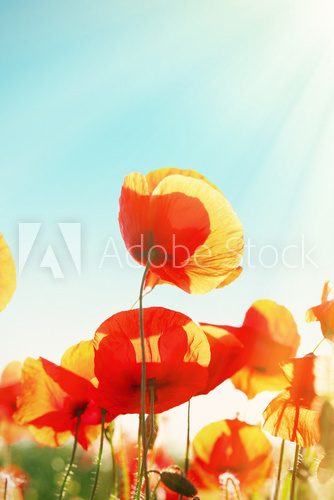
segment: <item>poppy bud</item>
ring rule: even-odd
[[[171,490],[183,496],[193,498],[197,494],[197,490],[193,484],[182,474],[181,470],[177,467],[173,466],[163,470],[161,473],[161,482],[167,487]]]
[[[153,416],[149,415],[146,417],[145,424],[146,428],[147,444],[147,449],[152,450],[154,446],[158,433],[159,428],[158,425],[158,419],[156,415]]]

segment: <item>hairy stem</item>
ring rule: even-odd
[[[109,425],[109,437],[112,467],[111,476],[111,496],[116,497],[117,495],[117,491],[118,487],[117,482],[117,466],[115,457],[115,453],[113,441],[115,429],[115,423],[113,420]]]
[[[8,480],[6,477],[4,480],[4,491],[3,500],[6,500],[7,496],[7,494]]]
[[[61,500],[64,498],[65,490],[68,478],[69,477],[73,467],[78,441],[78,437],[80,425],[81,418],[80,414],[77,418],[75,433],[75,436],[70,461],[67,468],[59,494],[59,500]]]
[[[191,400],[188,401],[187,410],[187,423],[186,444],[185,454],[184,467],[184,472],[186,478],[188,474],[189,464],[189,459],[190,439],[190,425],[191,405]],[[183,496],[179,494],[179,500],[182,500]]]
[[[141,353],[142,357],[141,384],[141,403],[140,424],[142,443],[142,465],[140,468],[136,490],[136,498],[139,500],[143,478],[145,478],[145,496],[147,500],[150,500],[150,493],[148,476],[147,471],[147,443],[145,422],[146,404],[145,406],[146,396],[146,366],[145,343],[145,337],[143,315],[143,292],[146,278],[150,265],[150,260],[148,259],[143,275],[140,288],[139,299],[139,315],[140,337]]]
[[[129,469],[129,465],[127,453],[124,445],[123,434],[123,429],[120,434],[120,447],[121,469],[121,480],[123,491],[124,500],[130,500],[130,481],[129,476],[130,472]]]
[[[300,447],[297,443],[296,445],[295,452],[293,469],[292,474],[291,484],[290,493],[290,500],[294,500],[295,496],[296,482],[296,477],[298,466],[298,462]]]
[[[185,458],[184,467],[184,471],[186,478],[188,474],[189,464],[189,460],[190,440],[190,425],[191,405],[191,400],[188,401],[187,412],[187,425],[186,444]]]
[[[286,440],[282,439],[280,450],[279,463],[277,477],[275,491],[274,496],[274,500],[278,500],[279,494],[280,485],[282,470],[283,459],[284,453],[285,441]]]
[[[105,414],[106,412],[103,408],[101,411],[101,433],[99,450],[98,454],[97,461],[95,476],[93,487],[90,498],[90,500],[93,500],[95,495],[98,483],[99,476],[102,459],[103,448],[104,440],[104,436]]]
[[[151,379],[150,381],[149,379],[149,388],[148,386],[149,394],[149,401],[150,405],[149,422],[150,426],[149,427],[149,434],[147,444],[147,448],[151,448],[154,441],[155,425],[155,415],[154,411],[155,395],[155,379]]]

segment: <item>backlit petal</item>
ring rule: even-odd
[[[6,365],[1,375],[1,385],[7,385],[16,383],[20,381],[21,377],[22,366],[21,362],[17,361],[13,361]]]
[[[192,170],[181,169],[175,168],[161,168],[150,172],[145,176],[146,178],[149,191],[151,193],[163,179],[171,175],[181,175],[186,177],[190,177],[202,180],[214,188],[217,189],[215,185],[210,182],[206,177],[196,171]]]
[[[245,361],[245,349],[242,343],[237,338],[237,337],[219,326],[206,324],[200,324],[210,344],[211,358],[209,366],[209,375],[208,382],[205,393],[210,391],[220,384],[225,380],[229,378],[242,367]]]
[[[38,428],[33,425],[29,426],[29,430],[36,440],[39,445],[51,447],[58,447],[63,445],[71,438],[71,434],[69,431],[63,432],[56,432],[52,427],[46,427]]]
[[[312,407],[304,407],[302,401],[298,404],[291,401],[291,394],[288,390],[283,392],[278,396],[268,405],[263,414],[264,420],[264,429],[274,436],[280,437],[287,440],[292,441],[303,447],[309,447],[314,445],[319,442],[320,436],[319,425],[320,411],[316,406]]]
[[[62,408],[64,393],[56,382],[51,379],[44,370],[42,360],[38,359],[27,358],[23,365],[22,374],[22,393],[18,400],[18,410],[15,416],[17,423],[24,424],[48,412]]]
[[[86,341],[82,341],[72,346],[66,350],[61,359],[61,366],[67,369],[88,380],[92,380],[95,376],[94,367],[94,351],[93,342],[90,340]]]
[[[10,300],[15,290],[16,286],[16,270],[14,261],[9,248],[2,234],[0,234],[0,312],[6,307]]]
[[[220,285],[233,270],[239,266],[243,250],[243,234],[240,222],[230,205],[221,192],[201,180],[190,178],[185,184],[183,176],[173,175],[162,180],[154,191],[152,195],[169,195],[173,193],[181,193],[200,202],[206,211],[209,221],[209,232],[206,239],[199,244],[195,252],[190,252],[190,257],[185,268],[186,273],[190,281],[188,290],[184,283],[175,283],[186,291],[193,293],[205,293]],[[205,222],[203,218],[203,228],[197,227],[196,231],[200,229],[204,235]],[[176,213],[176,221],[181,217]],[[154,271],[160,275],[159,270]],[[161,277],[166,279],[166,275]],[[172,277],[167,275],[167,279]]]
[[[286,388],[289,384],[286,378],[278,366],[276,373],[272,373],[262,372],[251,367],[246,366],[233,375],[231,379],[235,387],[245,393],[249,399],[251,399],[261,392],[266,391],[280,391]]]
[[[58,384],[60,388],[74,399],[90,399],[94,393],[95,389],[92,385],[90,381],[74,373],[43,358],[40,358],[42,362],[44,370],[51,379]]]

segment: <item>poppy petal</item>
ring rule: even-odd
[[[161,168],[150,172],[145,175],[148,186],[149,192],[152,192],[163,179],[171,175],[181,175],[186,177],[190,177],[204,181],[212,187],[217,189],[215,185],[210,182],[206,177],[196,171],[187,169],[171,168]]]
[[[18,399],[18,409],[15,415],[15,420],[20,424],[24,424],[44,414],[44,413],[62,408],[64,393],[57,383],[50,378],[44,369],[43,364],[41,359],[27,358],[23,365],[22,372],[22,391],[21,395]]]
[[[188,198],[192,198],[199,201],[206,212],[206,217],[198,211],[195,217],[198,221],[202,220],[202,228],[196,225],[196,233],[190,225],[192,239],[199,230],[203,235],[208,234],[202,243],[198,237],[197,246],[194,252],[190,252],[190,257],[185,268],[186,274],[190,280],[188,289],[176,283],[180,287],[191,293],[206,293],[220,285],[233,270],[239,266],[243,251],[243,234],[240,222],[230,205],[221,192],[199,179],[189,178],[185,184],[183,176],[173,175],[162,180],[153,192],[153,197],[159,195],[171,195],[175,193],[182,193]],[[189,199],[185,199],[185,207],[179,206],[182,211],[186,208],[194,213]],[[180,218],[180,213],[175,213],[175,226]],[[156,223],[160,225],[159,217]],[[208,224],[209,231],[205,230]],[[160,275],[159,270],[154,271]],[[166,278],[172,279],[172,275]],[[165,280],[165,276],[160,276]]]
[[[277,372],[269,374],[258,369],[246,366],[233,375],[231,379],[235,387],[246,394],[249,399],[251,399],[261,392],[266,391],[280,391],[284,389],[288,386],[288,382],[281,370],[277,366]]]
[[[14,261],[9,248],[2,234],[0,234],[0,312],[6,307],[13,295],[16,287],[16,270]]]
[[[6,365],[1,375],[1,382],[0,380],[1,385],[7,385],[16,383],[20,381],[21,377],[22,366],[21,362],[17,361],[13,361]]]
[[[82,341],[72,346],[66,350],[61,359],[61,366],[69,371],[73,372],[79,376],[89,380],[93,379],[95,377],[94,366],[94,358],[95,354],[92,339],[87,341]]]
[[[320,438],[319,420],[320,414],[316,408],[311,408],[302,406],[302,400],[299,405],[291,401],[291,392],[287,390],[278,395],[274,400],[272,400],[263,413],[264,421],[264,429],[274,436],[280,437],[286,440],[292,441],[303,447],[309,447],[319,442]]]
[[[72,436],[71,432],[67,431],[63,432],[59,432],[55,431],[52,427],[44,427],[38,428],[32,425],[28,427],[30,432],[33,435],[36,441],[39,445],[46,446],[54,448],[64,445]]]
[[[242,266],[238,266],[238,267],[234,269],[227,274],[225,278],[217,287],[218,288],[222,288],[230,284],[236,280],[241,274],[243,271],[243,270]]]
[[[44,369],[47,374],[51,378],[55,381],[64,392],[73,397],[73,399],[83,400],[91,398],[95,391],[95,389],[90,381],[74,373],[43,358],[40,358]]]
[[[229,378],[242,367],[245,361],[245,349],[242,343],[237,338],[237,337],[226,330],[216,325],[200,324],[209,342],[210,346],[211,357],[209,367],[209,374],[208,383],[204,392],[207,393],[219,385],[225,380]]]

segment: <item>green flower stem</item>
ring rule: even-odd
[[[187,477],[189,468],[189,461],[190,441],[190,426],[191,406],[191,400],[188,401],[187,412],[187,426],[186,445],[185,459],[184,466],[184,472],[186,477]]]
[[[150,423],[149,434],[147,444],[147,448],[150,448],[152,444],[152,441],[154,437],[155,427],[155,415],[154,411],[155,395],[155,379],[151,379],[150,381],[149,379],[149,388],[148,386],[149,394],[150,411],[149,416],[150,414],[149,423]]]
[[[141,383],[141,404],[140,423],[142,442],[142,467],[140,467],[140,471],[136,488],[136,499],[139,500],[143,478],[145,478],[145,496],[146,500],[150,499],[149,481],[147,471],[147,444],[145,420],[146,406],[145,407],[146,395],[146,366],[145,343],[145,339],[143,315],[143,294],[146,278],[150,265],[150,260],[148,259],[143,275],[140,288],[139,299],[139,316],[140,336],[140,340],[142,360]]]
[[[130,487],[129,472],[128,459],[124,444],[123,437],[123,431],[121,431],[120,436],[120,446],[121,468],[121,479],[124,498],[124,500],[130,500]]]
[[[191,400],[188,401],[187,410],[187,424],[186,445],[185,454],[184,467],[184,471],[185,477],[187,477],[189,468],[189,460],[190,440],[190,426],[191,406]],[[183,496],[181,495],[180,495],[178,500],[182,500]]]
[[[75,436],[70,461],[65,474],[58,498],[61,500],[64,498],[65,490],[68,478],[69,477],[73,467],[74,463],[75,456],[77,448],[79,431],[81,419],[81,415],[80,414],[77,418],[75,433]]]
[[[290,493],[290,500],[294,500],[295,496],[296,482],[296,477],[298,466],[298,460],[299,456],[300,446],[296,444],[295,452],[293,469],[292,474],[291,484]]]
[[[141,481],[140,481],[142,466],[141,442],[142,437],[141,436],[141,428],[142,430],[141,421],[141,415],[139,415],[138,433],[137,438],[137,479],[134,496],[136,500],[140,500]]]
[[[109,437],[110,443],[111,461],[112,465],[111,478],[111,496],[113,497],[117,497],[118,484],[117,483],[117,466],[115,457],[115,453],[113,441],[115,429],[115,423],[113,420],[109,425]]]
[[[5,478],[4,483],[4,493],[3,500],[6,500],[7,496],[7,494],[8,480],[9,479]]]
[[[157,491],[160,483],[161,481],[161,475],[160,471],[153,469],[148,471],[148,474],[152,474],[150,473],[156,474],[160,477],[159,478],[153,490],[152,491],[151,496],[151,500],[156,500]]]
[[[323,337],[318,343],[314,349],[313,349],[312,353],[314,354],[317,349],[318,349],[325,339],[325,337]]]
[[[97,460],[96,470],[94,482],[90,498],[90,500],[94,499],[98,483],[99,476],[102,459],[103,448],[104,440],[104,434],[105,416],[106,412],[103,408],[101,411],[101,433],[99,450]]]
[[[285,441],[286,440],[282,439],[280,450],[279,463],[277,477],[275,491],[274,496],[274,500],[278,500],[279,495],[280,485],[282,470],[283,459],[284,453]]]
[[[152,492],[152,497],[151,495],[152,500],[156,500],[157,495],[157,491],[161,481],[161,479],[159,479],[156,484]]]

